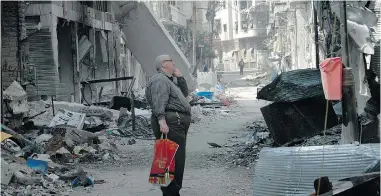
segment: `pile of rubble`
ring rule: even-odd
[[[134,106],[135,118],[132,118],[131,105],[126,104],[125,97],[116,97],[112,102],[110,109],[102,107],[86,106],[81,104],[55,101],[38,101],[28,102],[24,89],[15,81],[4,93],[4,101],[6,110],[4,114],[4,123],[1,127],[2,167],[2,194],[9,195],[16,193],[20,195],[33,195],[68,194],[72,186],[93,186],[97,183],[103,183],[101,179],[92,179],[80,166],[84,163],[96,163],[109,161],[116,163],[124,157],[118,147],[120,145],[131,145],[136,143],[135,139],[154,140],[153,132],[150,127],[150,120],[151,112],[146,109],[147,105],[144,99],[144,90],[138,91]],[[225,97],[221,86],[217,86],[211,89],[214,93],[211,100],[207,97],[197,96],[195,92],[192,96],[193,103],[192,112],[192,122],[197,122],[205,116],[220,116],[224,114],[228,115],[229,110],[223,110],[232,100]],[[215,102],[220,105],[207,105]],[[128,138],[126,142],[121,138]],[[218,110],[214,108],[223,108]]]
[[[97,182],[85,173],[80,166],[81,163],[91,163],[101,161],[119,161],[121,156],[116,144],[112,138],[121,134],[114,129],[105,129],[94,133],[81,129],[81,125],[67,116],[82,118],[82,124],[85,118],[79,113],[70,112],[64,109],[60,109],[49,125],[41,127],[35,130],[23,130],[28,133],[20,134],[2,124],[1,140],[2,154],[2,182],[4,194],[13,192],[15,188],[22,195],[26,192],[30,195],[47,195],[64,192],[70,189],[70,187],[81,185],[85,186],[93,186]],[[132,138],[128,144],[135,144]],[[64,124],[58,124],[63,120],[67,119]]]
[[[120,161],[123,156],[117,145],[131,145],[135,143],[136,135],[139,135],[146,139],[154,139],[147,116],[150,116],[150,111],[135,109],[135,133],[132,127],[132,114],[125,108],[121,108],[120,111],[101,107],[87,106],[80,104],[64,102],[51,102],[45,101],[27,102],[25,90],[15,81],[4,93],[6,111],[4,111],[4,124],[1,124],[1,143],[2,195],[43,195],[60,194],[67,195],[71,188],[77,186],[91,187],[98,183],[105,183],[100,179],[94,179],[81,168],[81,163],[89,163],[114,161]],[[118,138],[129,137],[127,142],[118,143]]]
[[[247,136],[242,138],[236,137],[230,138],[228,144],[223,146],[229,148],[226,153],[231,156],[227,156],[227,162],[231,165],[247,167],[254,165],[258,157],[260,150],[265,147],[275,147],[308,146],[331,145],[339,144],[340,139],[341,129],[341,125],[336,126],[321,133],[311,137],[305,137],[294,139],[282,145],[275,143],[264,121],[262,120],[257,120],[245,128],[250,132]]]

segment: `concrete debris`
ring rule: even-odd
[[[12,140],[10,139],[6,139],[2,141],[1,144],[2,148],[4,148],[12,150],[14,152],[19,152],[21,149],[19,145]]]
[[[98,151],[91,146],[87,146],[89,145],[86,143],[84,144],[77,146],[74,147],[73,152],[76,155],[80,155],[84,153],[89,153],[94,154]]]
[[[65,141],[63,136],[59,135],[55,135],[55,136],[51,138],[45,146],[45,149],[48,154],[53,154],[58,150],[65,145]]]
[[[55,174],[48,174],[47,177],[49,177],[52,181],[53,182],[57,181],[59,178],[59,176]]]
[[[54,135],[48,134],[42,134],[38,136],[35,140],[36,143],[39,144],[43,142],[46,142],[50,140],[53,136]]]
[[[103,155],[102,158],[103,160],[107,160],[110,159],[110,155],[111,154],[107,153]]]
[[[102,120],[100,117],[96,116],[91,116],[93,117],[86,117],[84,123],[84,128],[82,129],[95,133],[93,132],[98,132],[108,127],[109,122],[108,124],[107,122]]]
[[[13,176],[14,171],[13,170],[9,164],[2,159],[1,160],[1,166],[0,164],[1,170],[1,184],[3,184],[8,185],[10,182]]]
[[[57,109],[55,110],[62,109],[72,112],[86,114],[86,117],[90,117],[94,116],[99,117],[104,121],[108,121],[110,124],[115,123],[119,115],[119,111],[100,107],[94,106],[86,106],[81,104],[65,102],[61,102],[55,101],[53,106]],[[32,102],[29,102],[29,106],[30,110],[29,115],[32,116],[38,114],[40,115],[30,120],[34,122],[35,126],[40,127],[48,125],[53,118],[53,111],[50,105],[52,103],[45,101],[36,101]],[[43,115],[39,113],[46,111]]]
[[[25,185],[38,185],[42,184],[42,178],[37,176],[29,176],[25,173],[21,171],[15,171],[14,176],[14,180],[17,184],[18,183]]]
[[[21,133],[3,125],[1,135],[4,160],[2,170],[7,169],[7,163],[12,170],[1,172],[6,175],[2,188],[5,195],[11,195],[16,193],[25,194],[41,193],[41,195],[60,194],[67,194],[69,182],[74,186],[82,185],[87,186],[96,184],[78,164],[100,162],[121,162],[127,157],[118,150],[118,145],[133,145],[137,143],[137,139],[155,139],[150,124],[151,111],[146,109],[144,95],[137,95],[135,106],[140,108],[135,108],[135,132],[133,132],[131,113],[128,109],[129,105],[123,105],[119,111],[105,108],[65,102],[54,102],[55,114],[50,102],[40,101],[27,103],[29,107],[30,124],[27,131]],[[225,87],[217,83],[208,89],[213,95],[210,99],[195,96],[198,102],[192,108],[192,122],[204,120],[206,115],[216,118],[233,115],[228,107],[232,102],[232,98],[225,95]],[[222,145],[214,144],[218,147]]]
[[[56,153],[61,154],[71,154],[70,151],[69,152],[66,148],[62,147],[60,149],[56,151]]]
[[[255,75],[248,75],[241,78],[243,80],[252,81],[256,81],[264,78],[269,74],[266,72],[262,73],[258,73]]]
[[[73,148],[77,145],[79,145],[85,143],[93,144],[98,143],[97,140],[98,140],[97,136],[93,133],[82,130],[74,129],[67,129],[65,135],[64,140],[67,146],[71,147],[69,148]]]
[[[28,113],[29,109],[28,107],[27,96],[26,92],[24,90],[18,82],[14,81],[3,93],[3,98],[11,109],[12,114],[15,114],[13,115],[19,114]]]
[[[225,161],[234,166],[238,166],[249,167],[255,164],[259,154],[260,150],[265,147],[274,147],[278,145],[273,141],[272,136],[266,124],[263,120],[259,120],[247,125],[246,130],[250,132],[244,139],[235,137],[231,138],[228,143],[223,146],[226,148],[226,154],[229,155]],[[308,146],[331,145],[335,145],[339,144],[340,140],[341,129],[341,125],[339,125],[325,131],[325,133],[321,133],[310,137],[303,137],[289,141],[283,145],[284,147],[301,146]]]

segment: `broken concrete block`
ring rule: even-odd
[[[62,147],[60,149],[56,151],[56,153],[61,154],[71,154],[70,151],[69,152],[66,148]]]
[[[3,93],[3,99],[4,99],[9,101],[9,106],[11,109],[13,114],[18,114],[27,113],[29,110],[27,99],[27,94],[18,82],[14,81]]]
[[[296,138],[311,137],[322,132],[324,129],[324,125],[326,109],[326,100],[322,97],[316,97],[290,103],[273,103],[260,109],[270,132],[270,134],[275,143],[282,145]],[[337,118],[331,103],[329,101],[327,124],[327,129],[331,128],[338,124]]]
[[[50,140],[53,136],[54,135],[48,134],[42,134],[38,136],[35,140],[36,143],[39,144],[43,142],[46,142]]]
[[[14,174],[14,178],[13,178],[15,182],[17,182],[21,184],[28,185],[38,185],[42,184],[42,178],[40,177],[33,176],[29,176],[25,173],[21,171],[15,171]]]
[[[98,151],[91,146],[87,146],[89,145],[86,143],[85,144],[74,147],[73,152],[73,153],[77,155],[82,154],[84,153],[82,152],[94,154]]]
[[[107,160],[110,159],[110,154],[109,153],[105,153],[102,157],[103,160]]]
[[[84,143],[95,144],[93,143],[98,143],[99,141],[96,134],[92,133],[87,131],[75,129],[67,129],[66,131],[64,140],[67,146],[74,148],[74,146],[79,145]]]
[[[50,174],[46,176],[50,177],[48,178],[50,179],[54,182],[59,179],[59,178],[60,177],[55,174]]]
[[[102,118],[97,116],[94,116],[90,117],[86,117],[85,119],[84,126],[84,130],[85,130],[89,131],[93,133],[101,131],[107,127],[107,124],[101,119]]]
[[[1,160],[1,184],[8,185],[11,180],[13,176],[14,171],[13,170],[11,166],[6,162],[2,159]]]
[[[1,142],[1,146],[7,149],[9,149],[14,152],[18,152],[22,150],[21,149],[19,145],[17,143],[10,139],[6,139]]]
[[[57,128],[62,127],[66,128],[67,127],[81,129],[83,128],[85,117],[86,115],[82,113],[78,113],[69,111],[68,110],[60,109],[51,121],[48,127],[53,127]]]
[[[61,135],[57,135],[53,137],[52,137],[49,141],[45,146],[46,153],[49,154],[53,154],[63,146],[65,145],[64,137],[61,136]]]

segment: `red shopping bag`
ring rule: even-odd
[[[155,142],[154,151],[154,155],[151,169],[149,179],[149,183],[160,186],[165,187],[169,185],[175,177],[174,175],[175,167],[175,155],[179,146],[179,145],[172,141],[166,138],[166,136],[165,136],[164,140],[162,135],[161,139],[156,140]]]

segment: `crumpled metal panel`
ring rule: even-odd
[[[266,86],[261,89],[258,93],[257,98],[269,101],[278,102],[293,102],[304,99],[324,95],[321,79],[320,70],[316,69],[301,69],[282,73],[272,82]]]
[[[270,148],[263,148],[260,153],[255,169],[253,184],[253,196],[260,196],[309,195],[314,191],[313,181],[320,176],[328,176],[331,182],[356,175],[361,175],[367,167],[380,157],[380,144],[363,144],[358,146],[349,144],[347,145],[313,146],[305,147],[292,147]]]

